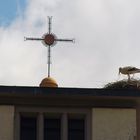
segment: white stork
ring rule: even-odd
[[[140,69],[136,68],[137,67],[128,66],[126,67],[121,68],[120,66],[119,71],[119,75],[120,73],[128,76],[128,80],[130,80],[130,74],[140,73]]]

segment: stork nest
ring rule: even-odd
[[[140,89],[140,79],[132,79],[128,81],[128,79],[124,79],[119,81],[109,83],[104,86],[105,89]]]

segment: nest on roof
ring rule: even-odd
[[[127,80],[129,79],[124,79],[122,80],[109,83],[104,86],[105,89],[140,89],[140,79],[133,79]]]

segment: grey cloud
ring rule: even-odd
[[[59,38],[76,38],[76,44],[64,43],[59,43],[54,47],[52,49],[52,76],[57,80],[59,85],[63,87],[101,87],[108,82],[120,79],[125,77],[118,77],[118,67],[128,65],[132,65],[140,67],[140,57],[139,53],[140,49],[139,47],[140,43],[139,39],[140,29],[139,25],[140,21],[140,14],[139,6],[140,2],[137,0],[105,0],[73,0],[69,1],[63,0],[30,0],[22,18],[19,16],[10,26],[3,29],[3,27],[0,28],[0,67],[1,71],[0,78],[0,84],[11,85],[15,85],[38,86],[40,82],[47,74],[47,48],[44,47],[41,42],[23,42],[24,35],[25,36],[41,37],[47,30],[47,16],[49,15],[53,16],[52,30]]]

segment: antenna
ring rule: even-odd
[[[51,47],[53,47],[58,41],[63,42],[61,41],[66,42],[70,42],[74,43],[76,41],[73,39],[61,39],[57,38],[57,36],[51,32],[52,28],[51,29],[52,23],[52,16],[48,16],[48,33],[45,33],[42,37],[42,38],[27,37],[24,37],[25,42],[26,41],[29,40],[34,41],[32,40],[38,41],[42,41],[43,44],[47,47],[48,47],[48,77],[50,77],[51,65]]]

